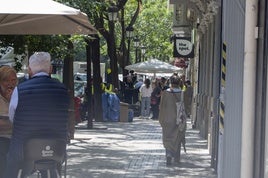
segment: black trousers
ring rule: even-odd
[[[159,104],[155,104],[154,106],[152,103],[151,108],[152,114],[152,118],[157,120],[159,115]]]
[[[10,140],[9,138],[1,137],[0,138],[0,178],[3,178],[5,170],[6,170],[7,156],[7,155],[9,148]]]

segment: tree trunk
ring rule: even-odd
[[[118,88],[119,84],[118,75],[118,65],[116,53],[116,45],[114,31],[114,22],[110,22],[109,20],[110,37],[109,35],[108,42],[108,53],[110,57],[110,63],[112,75],[112,83],[114,87],[114,88]]]
[[[69,93],[70,98],[69,113],[68,127],[69,129],[69,139],[74,139],[75,125],[74,99],[74,87],[73,68],[73,55],[69,54],[65,57],[64,61],[63,76],[63,82],[67,88]],[[69,41],[68,46],[69,51],[73,51],[73,45],[71,41]]]
[[[100,48],[99,39],[98,35],[94,35],[94,39],[92,43],[92,54],[93,70],[93,74],[94,96],[94,113],[95,121],[99,121],[99,122],[103,121],[102,102],[102,95],[101,84],[102,82],[100,72]]]

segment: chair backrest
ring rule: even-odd
[[[66,142],[64,139],[50,138],[30,138],[25,142],[24,147],[24,167],[26,167],[26,170],[34,170],[34,163],[37,161],[48,160],[52,160],[60,164],[64,162],[64,160],[66,152]]]

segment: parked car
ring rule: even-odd
[[[74,76],[74,81],[78,81],[87,82],[87,74],[85,73],[75,73]]]
[[[28,77],[29,76],[24,73],[17,73],[18,82],[20,83],[26,80],[27,80]]]
[[[75,113],[76,123],[79,123],[85,120],[86,119],[87,103],[85,99],[85,92],[86,82],[77,80],[75,80],[74,83],[74,95],[75,109]]]
[[[80,81],[74,81],[74,95],[75,97],[79,96],[80,97],[84,95],[85,93],[86,82]]]

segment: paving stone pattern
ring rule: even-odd
[[[210,168],[210,156],[207,147],[207,141],[200,138],[198,131],[190,128],[190,123],[188,123],[188,127],[186,135],[186,142],[187,153],[182,152],[180,164],[171,163],[173,165],[166,167],[165,152],[162,142],[161,128],[158,121],[134,118],[133,122],[128,123],[116,122],[93,123],[93,129],[86,129],[86,122],[76,126],[75,137],[68,146],[67,178],[178,178],[215,178],[217,177],[212,168]]]

